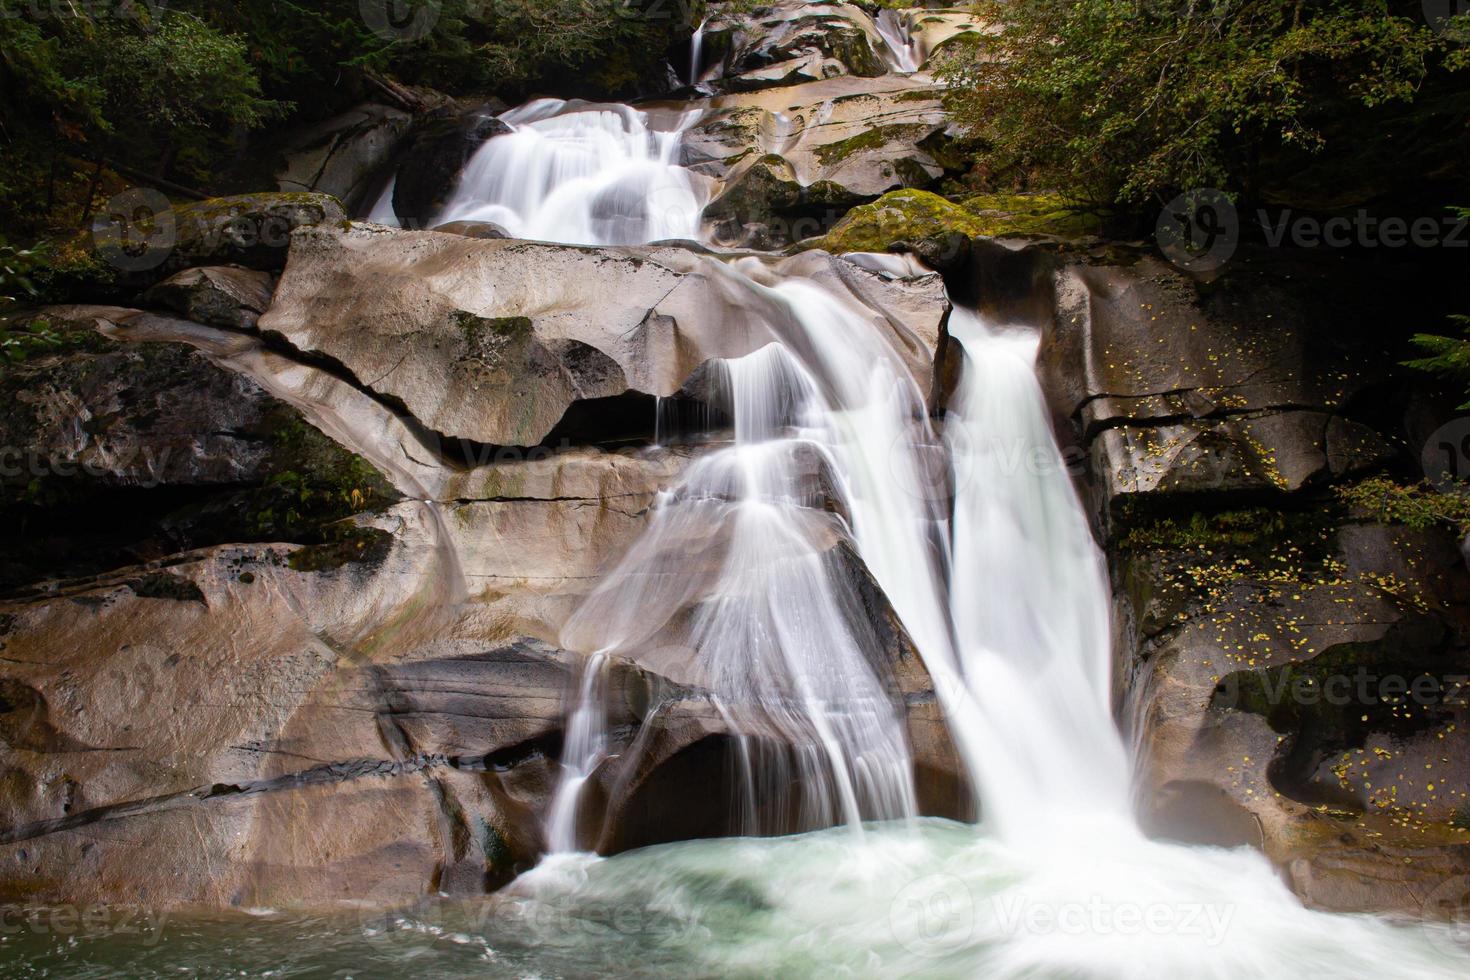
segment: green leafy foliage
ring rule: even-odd
[[[1094,205],[1136,207],[1151,199],[1166,200],[1178,190],[1211,186],[1252,195],[1259,191],[1263,159],[1280,152],[1316,153],[1326,145],[1333,123],[1350,111],[1412,100],[1430,73],[1460,67],[1464,57],[1457,31],[1437,32],[1383,0],[1082,0],[1062,4],[1045,0],[977,0],[977,14],[997,28],[997,34],[970,36],[954,44],[942,73],[952,85],[949,107],[976,139],[979,168],[994,180],[1036,179]]]
[[[1410,341],[1423,351],[1425,356],[1405,361],[1406,366],[1442,376],[1470,389],[1470,316],[1460,315],[1450,318],[1463,328],[1460,336],[1424,333],[1415,334]],[[1470,220],[1470,208],[1456,208],[1455,211],[1460,218]],[[1470,396],[1457,407],[1461,409],[1470,409]]]
[[[1426,483],[1402,485],[1386,477],[1376,477],[1336,489],[1336,493],[1344,503],[1363,510],[1380,523],[1402,525],[1414,530],[1426,530],[1436,527],[1448,527],[1460,535],[1470,533],[1470,496],[1462,493],[1442,493]]]
[[[409,14],[428,12],[423,31],[405,30],[390,15],[397,0],[381,0],[382,18],[369,17],[374,3],[357,0],[176,0],[167,4],[28,3],[23,0],[0,0],[0,144],[8,164],[0,170],[0,224],[29,238],[76,228],[111,193],[149,178],[210,193],[228,193],[252,154],[252,132],[321,119],[367,99],[384,98],[381,80],[437,89],[467,99],[496,95],[513,102],[535,90],[596,98],[630,94],[657,66],[662,53],[692,30],[679,5],[659,0],[423,0],[403,6]],[[690,14],[702,16],[702,2]]]

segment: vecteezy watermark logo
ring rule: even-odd
[[[99,905],[86,906],[65,905],[24,910],[0,909],[0,938],[23,935],[52,936],[70,939],[77,937],[95,938],[125,936],[139,936],[144,946],[152,947],[160,942],[168,921],[168,914],[160,910],[142,909],[132,910]]]
[[[1425,898],[1422,908],[1424,921],[1423,927],[1431,943],[1445,952],[1461,955],[1470,950],[1470,876],[1461,875],[1444,881]]]
[[[1459,417],[1441,426],[1425,442],[1421,455],[1421,463],[1426,480],[1442,493],[1455,492],[1463,488],[1462,482],[1470,478],[1470,417]]]
[[[135,188],[114,196],[94,219],[92,232],[96,250],[103,260],[114,267],[127,272],[143,272],[157,268],[166,260],[177,242],[177,225],[171,202],[158,190]]]
[[[1198,937],[1209,947],[1218,946],[1225,941],[1236,910],[1235,906],[1196,902],[1175,903],[1161,902],[1112,902],[1098,896],[1072,901],[1032,901],[1023,895],[998,896],[992,900],[995,927],[1007,936],[1025,934],[1046,936],[1167,935]]]
[[[1222,190],[1206,188],[1189,191],[1176,197],[1165,206],[1156,223],[1155,239],[1164,255],[1175,265],[1190,272],[1207,272],[1219,268],[1234,255],[1240,239],[1239,215],[1232,201]]]
[[[1263,208],[1258,216],[1267,244],[1274,248],[1288,242],[1300,248],[1333,248],[1398,248],[1410,245],[1419,248],[1470,248],[1470,218],[1452,217],[1419,217],[1412,220],[1395,216],[1379,218],[1361,209],[1351,216],[1342,215],[1321,219],[1308,215],[1296,216],[1287,208],[1274,221]]]
[[[359,11],[365,23],[373,33],[388,42],[413,42],[426,37],[436,26],[442,14],[442,0],[359,0]]]
[[[961,948],[969,942],[975,929],[976,913],[973,896],[963,880],[954,875],[936,874],[914,880],[899,891],[890,908],[890,924],[895,938],[904,948],[920,956],[939,957]]]
[[[1442,34],[1451,29],[1454,18],[1470,14],[1470,0],[1423,0],[1422,8],[1426,22],[1436,31]]]

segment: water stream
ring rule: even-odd
[[[815,281],[778,276],[765,258],[711,259],[711,271],[740,285],[770,328],[773,343],[712,370],[711,400],[733,423],[728,443],[708,450],[654,508],[647,531],[564,627],[564,645],[605,655],[676,649],[669,670],[714,693],[732,724],[794,746],[783,761],[810,798],[798,826],[754,828],[807,834],[668,845],[609,858],[564,853],[550,860],[556,874],[531,872],[496,901],[524,910],[569,910],[574,920],[611,906],[642,910],[648,929],[574,940],[572,958],[588,969],[650,947],[693,974],[1025,977],[1316,976],[1463,976],[1470,961],[1431,928],[1305,910],[1258,852],[1172,845],[1146,839],[1131,818],[1128,757],[1110,711],[1108,589],[1103,562],[1054,440],[1033,368],[1038,336],[955,309],[948,328],[965,356],[942,440],[928,425],[918,386],[872,311]],[[697,227],[699,193],[679,173],[671,147],[631,110],[564,111],[541,105],[518,117],[537,126],[491,142],[478,156],[455,200],[562,241],[587,241],[602,205],[648,187],[687,188],[686,207],[598,238],[649,239]],[[846,539],[892,603],[927,665],[986,815],[979,828],[916,818],[908,748],[898,714],[871,667],[883,659],[854,599],[854,572],[839,559]],[[566,788],[586,781],[594,738],[571,739],[553,841],[568,852]],[[924,454],[939,444],[949,453],[952,494],[928,492]],[[609,140],[606,169],[568,166],[564,150]],[[573,726],[594,718],[595,684],[584,682]],[[891,256],[856,260],[891,275],[912,271]]]
[[[886,45],[886,60],[894,71],[907,74],[917,71],[920,67],[921,57],[912,34],[911,14],[885,7],[879,11],[876,21],[876,26]]]
[[[1109,595],[1101,557],[1056,446],[1034,372],[1037,336],[956,308],[948,328],[965,353],[949,415],[937,427],[883,317],[841,288],[778,272],[773,258],[709,257],[707,273],[742,291],[772,340],[751,354],[712,365],[706,383],[714,413],[729,422],[652,509],[646,531],[564,626],[563,645],[588,657],[571,704],[559,784],[548,819],[549,861],[491,898],[352,920],[237,922],[99,942],[23,931],[0,939],[28,958],[29,975],[172,972],[239,959],[296,976],[347,969],[354,975],[601,976],[1113,978],[1466,977],[1470,960],[1440,927],[1305,910],[1259,852],[1172,845],[1146,839],[1130,815],[1128,758],[1109,709]],[[477,152],[440,220],[494,220],[518,236],[584,245],[696,238],[707,187],[678,166],[679,136],[692,114],[661,124],[633,108],[540,100],[504,115],[514,129]],[[755,836],[664,845],[601,859],[577,836],[580,791],[610,751],[602,705],[607,663],[620,655],[659,658],[674,680],[708,690],[725,720],[757,743],[790,746],[776,757],[752,749],[741,754],[742,824]],[[875,669],[887,656],[859,596],[866,567],[921,653],[985,813],[980,826],[917,817],[910,748],[898,707]],[[762,788],[795,780],[803,797],[786,823],[757,810]],[[914,271],[908,260],[873,256],[852,259],[889,276]],[[885,10],[884,35],[899,58],[906,38]],[[935,485],[934,452],[944,454],[946,476]]]

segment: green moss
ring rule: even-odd
[[[58,323],[45,317],[20,316],[0,322],[0,377],[4,374],[6,366],[17,364],[42,356],[87,349],[99,349],[110,343],[93,329]]]
[[[806,244],[835,253],[862,251],[881,252],[896,242],[922,240],[951,232],[971,237],[998,237],[1017,234],[1041,234],[1065,237],[1089,234],[1096,228],[1090,218],[1068,210],[1056,195],[988,195],[957,204],[935,193],[914,189],[892,191],[870,204],[853,209],[827,235]]]
[[[346,450],[298,417],[283,405],[266,417],[263,434],[273,445],[273,473],[261,487],[251,493],[246,505],[252,532],[258,536],[286,540],[310,539],[316,528],[358,513],[388,506],[402,497],[370,462]]]
[[[1336,489],[1337,497],[1347,505],[1365,513],[1378,523],[1403,525],[1413,530],[1426,530],[1436,527],[1452,529],[1459,535],[1470,534],[1470,486],[1463,492],[1442,493],[1427,483],[1402,485],[1386,477],[1376,477]]]
[[[161,599],[176,601],[194,601],[205,603],[205,598],[202,592],[194,582],[174,574],[163,572],[155,572],[127,582],[128,587],[139,597]]]
[[[820,146],[815,149],[815,155],[822,166],[831,166],[840,163],[855,153],[880,148],[891,143],[912,141],[921,137],[930,127],[918,124],[896,124],[875,127],[845,140]]]
[[[1210,514],[1195,513],[1186,518],[1163,518],[1131,526],[1118,540],[1118,546],[1126,550],[1154,549],[1185,550],[1204,548],[1249,547],[1282,539],[1287,531],[1288,517],[1280,511],[1261,508]]]
[[[520,340],[530,337],[533,332],[533,324],[530,318],[522,316],[483,318],[464,311],[456,311],[453,315],[454,321],[467,344],[473,346],[488,334],[509,340]]]
[[[349,564],[378,564],[386,558],[392,547],[392,534],[380,529],[359,527],[352,525],[341,525],[332,529],[327,541],[299,549],[291,554],[287,561],[289,567],[297,572],[316,573],[335,570]]]

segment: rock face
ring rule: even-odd
[[[596,444],[603,430],[565,417],[634,392],[689,398],[710,358],[746,353],[767,340],[778,310],[751,303],[751,283],[794,272],[869,308],[928,379],[947,309],[937,276],[891,279],[822,254],[725,266],[705,255],[676,248],[585,249],[366,227],[303,230],[267,313],[253,331],[246,316],[270,279],[219,266],[186,271],[140,297],[169,313],[116,307],[54,308],[47,317],[72,333],[65,349],[26,363],[5,379],[32,414],[12,413],[10,440],[98,464],[97,489],[113,492],[138,480],[122,449],[179,450],[147,473],[167,493],[261,485],[243,513],[293,512],[319,492],[346,509],[223,538],[195,538],[107,558],[0,602],[0,766],[0,857],[17,869],[0,880],[0,897],[39,901],[144,901],[166,905],[309,907],[341,900],[396,905],[439,893],[480,894],[505,882],[540,856],[570,695],[589,651],[561,643],[562,624],[644,527],[649,510],[701,448],[618,448],[542,439],[559,429]],[[738,744],[727,720],[676,665],[638,650],[608,667],[609,719],[624,749],[598,772],[582,813],[585,842],[605,851],[730,831],[726,769]],[[962,814],[969,801],[928,679],[882,596],[858,568],[874,623],[885,624],[895,710],[906,711],[927,812]],[[308,468],[300,444],[334,448],[346,468]],[[518,384],[555,406],[527,428]],[[279,417],[288,441],[252,440],[257,418]]]
[[[485,109],[468,115],[430,119],[420,124],[408,138],[406,147],[398,159],[393,203],[394,209],[403,227],[418,229],[429,227],[443,208],[461,170],[481,144],[494,136],[508,133],[511,129]]]
[[[820,81],[839,76],[876,78],[898,71],[898,60],[880,31],[870,7],[844,2],[804,2],[780,0],[752,11],[715,14],[705,28],[702,76],[707,84],[728,91],[746,91]],[[940,45],[961,33],[974,29],[974,20],[966,10],[955,8],[895,12],[895,21],[905,28],[915,44],[918,64],[922,67]]]
[[[976,239],[967,254],[972,297],[993,320],[1036,324],[1046,331],[1039,367],[1078,476],[1093,502],[1113,573],[1120,707],[1138,759],[1140,817],[1155,834],[1196,843],[1255,846],[1268,855],[1308,903],[1333,910],[1418,912],[1434,887],[1470,868],[1470,832],[1464,828],[1465,732],[1470,710],[1457,694],[1470,642],[1470,583],[1451,520],[1409,527],[1390,501],[1404,490],[1386,477],[1360,483],[1370,472],[1417,472],[1417,445],[1403,451],[1412,396],[1391,384],[1381,324],[1397,314],[1395,278],[1416,272],[1380,263],[1371,276],[1340,259],[1244,252],[1215,280],[1199,283],[1146,255],[1036,245],[1015,249]]]
[[[153,333],[178,342],[194,325],[120,308],[72,307],[42,311],[61,341],[53,352],[4,368],[0,382],[9,409],[0,416],[0,437],[9,448],[0,480],[0,509],[15,530],[0,573],[0,588],[6,589],[58,575],[85,574],[204,545],[282,534],[311,535],[319,525],[351,514],[354,491],[361,506],[389,501],[396,495],[372,467],[301,421],[296,411],[241,374],[225,369],[187,342],[133,343],[115,338]]]
[[[742,356],[771,341],[771,314],[719,261],[678,248],[585,248],[513,241],[473,240],[458,236],[360,226],[344,232],[322,229],[300,236],[270,312],[260,322],[261,332],[280,336],[298,350],[326,356],[345,367],[363,387],[402,404],[424,427],[449,438],[501,446],[534,446],[563,435],[585,442],[589,426],[648,428],[654,421],[653,397],[676,397],[697,368],[713,358]],[[774,265],[774,271],[804,271],[818,281],[888,313],[883,324],[912,355],[918,377],[928,377],[946,307],[938,277],[890,281],[818,252]]]
[[[350,210],[361,206],[373,187],[375,178],[389,162],[411,125],[411,115],[399,109],[371,103],[366,103],[296,134],[284,149],[285,163],[277,175],[278,190],[292,193],[317,192],[329,195],[343,202]]]
[[[773,248],[822,234],[850,208],[902,187],[928,187],[961,164],[948,149],[953,134],[941,102],[942,90],[928,73],[898,74],[897,60],[867,10],[849,3],[801,3],[782,1],[748,16],[716,17],[705,27],[705,87],[721,93],[698,106],[704,112],[683,141],[689,166],[716,181],[706,217],[723,245]],[[945,41],[976,26],[969,13],[958,9],[896,13],[896,22],[907,24],[920,62]]]
[[[707,63],[718,58],[722,63],[717,73],[720,84],[732,90],[748,90],[822,80],[839,75],[871,78],[889,73],[886,44],[867,12],[849,3],[805,3],[782,0],[748,15],[717,17],[706,29]]]
[[[949,123],[940,101],[941,90],[923,74],[870,80],[839,77],[819,82],[718,97],[710,100],[700,121],[685,137],[685,155],[694,171],[714,178],[719,184],[707,213],[719,241],[737,243],[751,226],[760,226],[769,243],[783,244],[820,234],[839,219],[846,209],[897,188],[930,186],[951,166]]]

